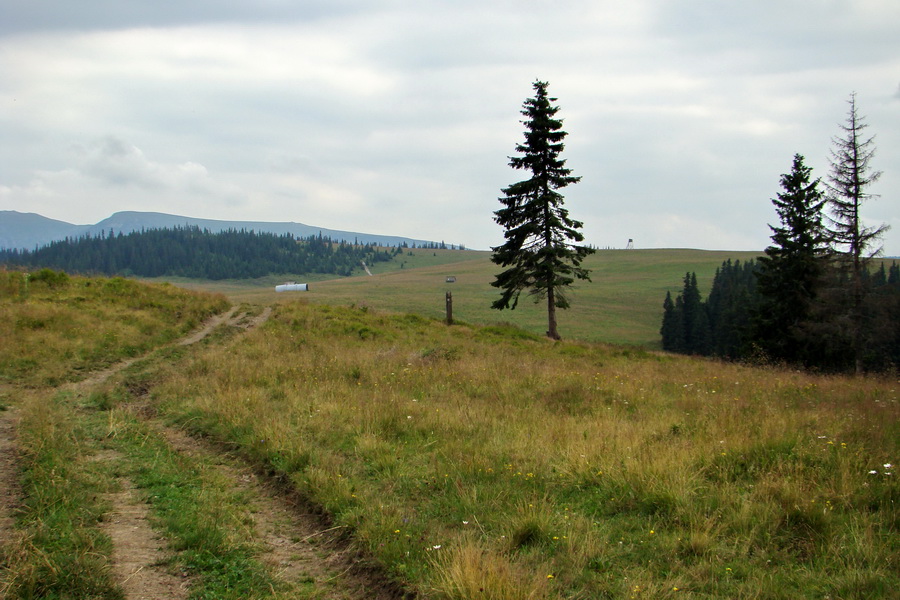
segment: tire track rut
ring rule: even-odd
[[[15,513],[21,504],[22,493],[19,481],[19,471],[18,452],[16,442],[16,434],[18,419],[16,407],[5,407],[0,413],[0,548],[5,547],[12,539],[14,535],[14,527]]]
[[[248,499],[248,509],[252,517],[257,538],[264,548],[261,558],[282,581],[294,584],[307,584],[316,588],[314,597],[323,600],[394,600],[405,597],[395,586],[371,570],[363,559],[345,542],[341,540],[340,527],[330,526],[321,516],[299,499],[248,466],[238,457],[233,456],[216,445],[197,439],[178,429],[164,426],[152,416],[153,407],[134,403],[130,408],[163,435],[173,449],[183,455],[214,463],[217,470],[237,490],[243,492]]]
[[[314,597],[323,600],[395,600],[411,597],[370,567],[346,541],[341,540],[339,528],[330,526],[301,499],[221,449],[162,423],[145,396],[122,406],[164,437],[172,448],[181,454],[212,464],[229,484],[246,496],[257,539],[263,548],[261,558],[279,579],[304,591],[302,597]],[[152,598],[186,598],[189,581],[160,566],[166,557],[165,543],[149,525],[149,508],[127,478],[119,478],[123,491],[107,496],[112,508],[107,519],[106,530],[113,541],[112,572],[125,592],[127,600],[142,600]],[[200,329],[177,342],[181,346],[200,342],[221,326],[226,325],[248,330],[262,325],[271,316],[272,308],[267,306],[259,315],[249,315],[234,308],[207,321]],[[98,385],[133,363],[136,359],[121,363],[77,384],[79,391]]]
[[[163,599],[180,600],[188,597],[189,580],[173,573],[161,565],[167,557],[166,542],[150,525],[148,504],[141,499],[133,484],[128,478],[120,476],[117,480],[122,490],[105,496],[111,507],[104,520],[103,529],[112,541],[113,548],[110,566],[113,577],[123,590],[127,600],[146,600]],[[247,321],[244,313],[239,313],[237,307],[231,307],[227,312],[216,315],[205,321],[202,327],[175,343],[184,346],[199,342],[223,325],[236,325],[243,320],[255,326],[265,321],[272,312],[268,306],[257,318]],[[138,361],[141,357],[125,360],[99,372],[71,386],[72,391],[82,392],[104,383],[110,378]],[[112,451],[98,455],[97,460],[116,460],[121,456],[116,452]]]
[[[163,599],[180,600],[188,597],[188,587],[190,580],[174,575],[158,564],[166,557],[165,542],[149,525],[149,507],[138,495],[128,478],[120,478],[121,491],[105,496],[111,507],[104,521],[103,529],[113,542],[111,568],[115,579],[129,600],[154,600]]]

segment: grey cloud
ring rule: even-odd
[[[878,140],[881,205],[887,213],[899,189],[890,169],[900,162],[900,148],[887,133],[897,128],[896,102],[887,102],[900,62],[884,43],[897,21],[867,17],[860,7],[879,4],[831,0],[832,12],[800,12],[801,2],[765,0],[755,3],[643,0],[632,2],[442,1],[352,0],[341,2],[239,1],[235,3],[59,2],[0,8],[14,19],[0,18],[0,184],[0,208],[46,210],[49,217],[86,221],[107,217],[109,207],[175,212],[188,205],[197,217],[305,221],[325,227],[444,239],[483,249],[502,237],[491,218],[500,189],[524,175],[508,168],[507,159],[522,136],[520,108],[535,78],[550,80],[569,134],[565,156],[583,181],[565,191],[574,218],[584,221],[590,244],[621,246],[631,236],[641,245],[759,248],[767,245],[772,198],[794,152],[804,153],[818,176],[826,173],[829,144],[845,114],[845,97],[853,88]],[[831,38],[842,18],[864,29],[845,58],[846,42]],[[89,220],[64,214],[74,203],[93,212]],[[900,228],[894,229],[891,253],[900,252]],[[30,36],[27,31],[53,27],[57,30]],[[79,154],[61,151],[80,143]]]
[[[88,147],[81,150],[82,160],[81,170],[84,174],[113,185],[121,186],[134,185],[151,189],[160,188],[166,186],[158,166],[147,160],[140,149],[116,137],[108,136],[91,143]]]
[[[654,30],[673,44],[696,53],[699,62],[738,72],[788,72],[811,68],[850,66],[881,60],[895,52],[900,16],[900,5],[892,0],[873,0],[869,2],[854,0],[832,0],[815,4],[804,0],[785,0],[777,2],[722,2],[715,0],[684,0],[677,2],[660,2],[656,13]]]
[[[92,30],[144,27],[180,26],[213,23],[305,22],[334,17],[366,9],[367,3],[359,0],[305,0],[298,2],[287,0],[189,0],[81,0],[77,2],[66,0],[31,0],[27,2],[6,2],[0,15],[0,34],[20,33],[31,31]]]
[[[107,136],[93,142],[86,147],[78,148],[77,153],[82,157],[77,171],[104,184],[119,187],[136,187],[152,192],[183,194],[218,198],[233,205],[243,201],[247,196],[238,186],[214,179],[204,165],[193,162],[174,164],[161,163],[149,159],[141,149],[123,139],[113,136]]]

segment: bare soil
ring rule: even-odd
[[[113,575],[129,600],[151,600],[166,599],[179,600],[188,596],[188,579],[173,574],[160,565],[166,557],[165,542],[150,526],[148,519],[149,507],[136,495],[129,480],[123,478],[119,480],[122,490],[106,496],[112,507],[104,522],[104,530],[113,541],[112,564]]]
[[[0,411],[0,548],[5,545],[12,539],[15,512],[21,503],[21,490],[19,482],[19,476],[18,453],[16,445],[17,412],[15,407],[7,407]]]

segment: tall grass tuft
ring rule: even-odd
[[[97,501],[98,495],[107,490],[99,465],[86,459],[91,451],[77,427],[77,420],[61,399],[51,399],[35,394],[22,405],[20,442],[24,476],[22,482],[25,499],[21,514],[18,533],[6,554],[3,586],[8,598],[94,598],[117,599],[123,597],[109,575],[110,540],[98,529],[104,510],[103,503]]]
[[[542,576],[529,571],[473,541],[463,540],[460,544],[441,553],[439,548],[435,553],[434,561],[437,584],[442,596],[450,600],[468,600],[474,598],[484,598],[488,600],[541,600],[551,597],[552,574]]]

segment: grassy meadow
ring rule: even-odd
[[[471,324],[488,325],[506,322],[537,334],[546,332],[546,305],[534,303],[525,295],[515,310],[494,311],[489,306],[500,294],[492,285],[499,268],[490,261],[490,252],[474,251],[414,249],[388,263],[379,263],[373,267],[373,278],[363,274],[349,278],[313,281],[303,297],[314,303],[367,306],[380,310],[414,313],[433,318],[445,318],[445,292],[452,292],[454,319]],[[727,259],[746,261],[760,255],[752,252],[656,249],[652,250],[602,250],[589,257],[584,263],[591,271],[592,282],[580,282],[571,290],[572,307],[558,313],[560,333],[565,339],[626,344],[658,349],[663,300],[667,291],[680,292],[685,271],[696,272],[702,291],[708,293],[716,269]],[[250,282],[212,282],[178,281],[179,285],[223,293],[234,301],[265,303],[293,301],[295,295],[274,293],[274,285],[283,281],[273,278]],[[446,283],[447,276],[456,276],[456,283]]]
[[[15,487],[21,490],[22,504],[15,516],[15,534],[1,537],[7,542],[0,550],[0,598],[122,598],[122,593],[109,577],[110,540],[99,529],[108,506],[100,498],[115,488],[115,466],[94,459],[106,439],[105,414],[85,409],[86,398],[60,384],[78,382],[111,365],[144,354],[184,335],[210,316],[229,306],[223,296],[193,293],[167,284],[148,285],[118,278],[85,278],[44,271],[26,279],[23,273],[0,270],[0,409],[15,416],[19,477]]]
[[[899,384],[894,378],[820,376],[772,368],[755,368],[591,341],[552,342],[540,336],[540,310],[531,326],[499,322],[505,319],[466,316],[465,299],[493,273],[485,255],[468,261],[407,268],[349,280],[317,283],[307,295],[279,294],[272,317],[246,334],[227,327],[194,347],[174,347],[168,343],[226,304],[223,297],[122,280],[72,278],[59,285],[23,281],[16,273],[0,273],[0,325],[3,335],[0,408],[16,412],[24,505],[16,520],[17,537],[0,551],[0,594],[8,598],[123,598],[109,574],[110,542],[100,527],[109,508],[103,498],[129,477],[152,511],[152,522],[168,546],[167,568],[190,576],[192,598],[329,598],[316,581],[284,582],[262,563],[247,521],[252,499],[233,494],[202,460],[174,452],[161,434],[124,407],[137,396],[167,423],[227,447],[310,500],[346,537],[399,584],[426,600],[467,600],[677,598],[893,598],[900,584]],[[665,250],[649,261],[638,251],[607,251],[594,257],[595,283],[580,289],[575,306],[595,297],[581,319],[629,315],[627,288],[666,293],[660,279],[688,270],[711,274],[724,258],[692,253],[698,262],[663,265]],[[400,291],[433,279],[432,287],[410,293],[421,300],[439,295],[432,316],[380,308]],[[141,358],[111,381],[82,390],[59,387],[124,358]],[[453,290],[460,325],[442,324],[444,275],[457,275]],[[561,323],[564,337],[587,327],[576,319]]]
[[[427,598],[457,599],[582,598],[889,598],[900,586],[899,487],[894,472],[900,441],[896,381],[818,376],[670,356],[602,344],[554,343],[512,326],[448,326],[420,316],[298,302],[278,306],[275,316],[260,330],[187,361],[153,392],[161,410],[180,425],[239,447],[250,460],[263,462],[311,498],[398,579]]]
[[[26,278],[23,273],[0,270],[0,363],[0,387],[34,387],[51,386],[83,378],[86,373],[142,353],[174,339],[195,328],[206,318],[225,309],[229,305],[224,296],[197,295],[169,284],[147,285],[121,278],[100,278],[70,277],[50,271],[41,272],[45,278]]]

